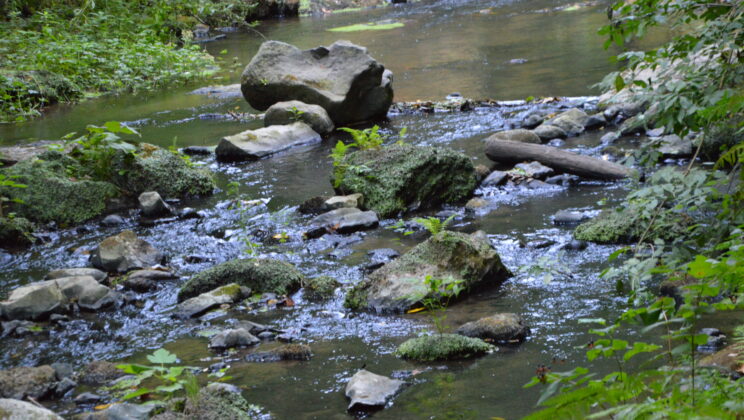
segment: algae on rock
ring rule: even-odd
[[[453,334],[433,334],[410,339],[401,344],[396,351],[396,354],[404,359],[423,362],[464,359],[480,356],[485,354],[493,350],[493,346],[479,339]]]
[[[34,225],[28,219],[20,217],[0,217],[0,248],[13,248],[29,246],[34,243],[36,239],[32,234],[34,230]]]

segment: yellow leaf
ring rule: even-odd
[[[422,307],[420,307],[418,308],[412,309],[407,311],[406,313],[409,314],[411,314],[423,311],[426,308]]]
[[[107,409],[108,408],[113,404],[110,403],[108,404],[98,405],[93,408],[98,411]]]

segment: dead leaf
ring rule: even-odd
[[[420,308],[416,308],[408,310],[406,313],[409,314],[417,313],[422,311],[426,309],[423,307],[418,307]]]

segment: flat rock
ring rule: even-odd
[[[209,347],[215,349],[226,349],[238,347],[248,347],[259,343],[261,340],[254,336],[247,330],[242,328],[241,328],[236,329],[231,329],[225,330],[211,337],[209,344]]]
[[[545,124],[553,125],[560,128],[569,136],[576,136],[585,130],[585,125],[589,117],[585,112],[577,108],[573,108],[558,115],[544,123]]]
[[[55,387],[57,380],[54,369],[49,364],[37,367],[18,367],[6,370],[0,370],[0,397],[5,398],[11,398],[21,400],[27,397],[37,399],[41,399],[51,394]]]
[[[347,384],[345,390],[345,395],[350,399],[349,410],[363,406],[371,407],[378,406],[384,406],[403,386],[405,382],[398,380],[375,374],[363,369],[353,375]]]
[[[542,142],[546,142],[550,140],[558,138],[560,139],[564,139],[567,137],[567,133],[561,128],[557,126],[549,124],[542,124],[532,131],[540,138]]]
[[[324,205],[325,209],[329,210],[333,210],[341,208],[360,208],[363,203],[363,195],[359,193],[341,196],[335,196],[325,200]]]
[[[198,95],[203,95],[220,99],[229,99],[238,98],[242,97],[242,93],[240,88],[240,84],[233,84],[229,85],[225,85],[209,86],[196,89],[189,94]]]
[[[512,141],[519,142],[540,144],[541,140],[539,136],[533,132],[529,130],[521,129],[516,129],[512,130],[509,130],[498,132],[488,137],[486,140],[492,139]]]
[[[189,318],[199,316],[209,310],[224,304],[230,304],[235,303],[246,297],[250,296],[251,289],[239,285],[235,283],[219,287],[207,293],[200,294],[200,295],[186,300],[178,304],[174,316],[181,318]]]
[[[271,126],[255,130],[249,130],[230,136],[222,138],[215,151],[217,160],[223,162],[249,161],[258,160],[289,149],[295,147],[319,143],[321,139],[320,135],[304,122],[295,122],[291,124]]]
[[[108,272],[113,272],[124,273],[132,270],[150,267],[161,263],[163,259],[163,254],[147,242],[137,237],[135,233],[130,230],[126,230],[117,235],[104,239],[91,254],[91,261],[94,266]]]
[[[292,100],[294,101],[279,102],[268,108],[264,117],[264,125],[268,127],[272,125],[285,125],[300,121],[310,126],[316,132],[320,134],[327,134],[333,131],[335,127],[331,119],[325,109],[318,105],[307,104],[300,101]]]
[[[535,179],[543,180],[548,177],[553,175],[555,171],[551,168],[544,165],[538,162],[535,161],[527,163],[522,163],[515,165],[515,168],[523,172],[525,176]]]
[[[160,281],[176,279],[179,277],[170,271],[156,270],[136,270],[128,274],[122,284],[125,289],[133,290],[139,292],[144,292],[156,289]]]
[[[352,233],[357,231],[370,229],[376,227],[379,223],[378,217],[374,211],[363,211],[356,208],[340,208],[320,215],[311,220],[307,229],[306,234],[307,238],[316,238],[330,232],[335,232],[341,234]]]
[[[561,210],[552,216],[553,223],[557,225],[572,225],[579,224],[591,218],[585,213],[577,211]]]
[[[508,177],[508,173],[504,171],[493,171],[482,181],[481,186],[499,186],[505,183]]]
[[[522,342],[526,337],[530,331],[520,316],[513,313],[500,313],[464,324],[457,329],[456,333],[464,336],[483,339],[495,342],[507,343]]]
[[[63,420],[63,418],[48,409],[42,408],[28,402],[17,400],[19,399],[10,399],[2,398],[0,401],[0,413],[3,420]]]
[[[107,279],[108,275],[104,272],[100,270],[93,268],[67,268],[61,269],[53,270],[46,274],[44,279],[46,280],[57,279],[67,277],[86,276],[90,276],[96,279],[99,283],[103,282]]]

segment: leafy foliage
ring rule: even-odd
[[[452,214],[443,221],[437,217],[428,217],[422,218],[420,217],[412,219],[416,222],[420,224],[432,235],[436,235],[441,232],[447,229],[447,227],[455,218],[456,214]]]
[[[0,172],[0,190],[2,187],[17,188],[27,188],[27,185],[15,182],[12,176],[7,176]],[[18,199],[12,199],[6,196],[0,195],[0,217],[4,217],[3,210],[3,203],[7,202],[12,201],[19,204],[23,204],[23,201]]]
[[[445,279],[435,278],[428,274],[424,280],[427,290],[427,295],[420,301],[434,324],[438,334],[442,335],[448,330],[444,323],[446,320],[447,316],[445,311],[451,300],[456,298],[464,289],[463,285],[464,281],[459,279]]]
[[[379,133],[380,126],[374,125],[373,127],[362,130],[359,130],[346,127],[339,128],[339,130],[349,133],[352,136],[353,142],[347,144],[339,140],[336,144],[330,155],[333,161],[333,180],[334,188],[340,186],[343,181],[345,173],[351,168],[344,161],[347,154],[352,148],[356,148],[360,150],[378,149],[391,138]],[[403,127],[398,136],[398,142],[402,142],[407,132],[407,128]]]

